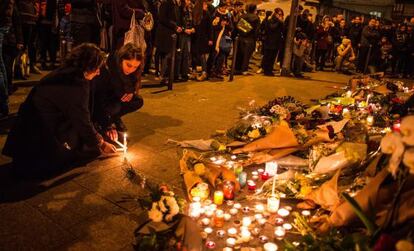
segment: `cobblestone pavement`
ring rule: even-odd
[[[19,180],[9,175],[9,159],[1,155],[0,164],[0,250],[130,250],[133,239],[133,232],[136,227],[140,210],[135,203],[124,198],[139,195],[141,190],[125,179],[122,157],[116,156],[99,159],[87,165],[72,170],[52,179],[40,182]],[[277,96],[290,95],[306,103],[313,98],[320,98],[334,91],[333,86],[343,86],[351,77],[330,72],[308,73],[309,79],[300,80],[291,78],[256,76],[236,76],[234,82],[191,82],[174,84],[174,91],[163,92],[164,88],[148,84],[142,91],[145,103],[143,108],[137,112],[126,116],[123,120],[129,129],[129,158],[135,169],[143,173],[150,179],[155,179],[174,186],[177,192],[182,193],[182,181],[179,173],[178,160],[179,149],[165,142],[169,139],[179,140],[190,139],[206,139],[218,129],[225,129],[231,126],[237,118],[240,108],[245,107],[253,99],[260,105]],[[11,98],[12,111],[16,111],[18,106],[28,93],[31,87],[21,87]],[[3,147],[6,136],[4,130],[0,136],[0,145]]]

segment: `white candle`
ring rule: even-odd
[[[285,236],[286,232],[286,230],[282,227],[279,226],[275,228],[275,232],[274,233],[276,238],[283,238]]]
[[[278,250],[278,246],[274,243],[268,242],[269,243],[265,243],[264,246],[264,250],[267,251],[276,251]]]
[[[189,208],[189,213],[190,217],[194,218],[196,219],[200,217],[201,211],[201,203],[199,202],[192,202],[194,203],[190,203]]]
[[[262,204],[257,204],[255,207],[255,211],[259,213],[262,213],[264,210],[264,205]]]
[[[249,241],[251,237],[251,233],[250,231],[246,229],[242,229],[241,232],[241,237],[244,242],[248,242]]]
[[[204,230],[205,233],[210,234],[214,231],[213,230],[211,227],[206,227]]]
[[[225,221],[229,221],[231,218],[231,214],[227,213],[224,214],[224,219]]]
[[[205,214],[207,217],[212,217],[214,213],[215,212],[211,210],[207,210],[206,209]]]
[[[290,213],[287,209],[283,208],[282,208],[277,211],[278,215],[280,215],[282,217],[287,217]]]
[[[238,213],[238,209],[234,208],[233,208],[229,210],[230,214],[232,215],[236,215]]]
[[[124,153],[124,157],[126,157],[127,149],[127,133],[124,132],[123,139],[123,143],[124,147],[123,149]]]
[[[267,221],[267,220],[263,218],[258,220],[259,225],[264,225]]]
[[[351,97],[352,95],[352,91],[347,91],[346,93],[346,97]]]
[[[201,221],[204,226],[208,226],[210,223],[210,219],[208,218],[203,218]]]
[[[312,213],[308,210],[304,210],[300,213],[304,216],[310,216],[311,214]]]
[[[277,198],[273,196],[272,196],[267,199],[267,211],[271,213],[276,213],[278,211],[280,203],[280,200]]]
[[[256,221],[260,221],[258,220],[263,219],[263,215],[261,214],[255,214],[255,216],[254,216]]]
[[[246,227],[250,226],[251,222],[251,218],[249,217],[243,217],[242,224],[242,225]]]
[[[227,246],[231,247],[235,246],[236,242],[236,239],[234,238],[228,238],[226,241]]]
[[[345,118],[347,116],[350,115],[350,112],[348,108],[344,108],[342,114]]]
[[[369,115],[366,120],[368,126],[372,126],[374,123],[374,117],[371,115]]]
[[[228,235],[232,237],[236,235],[237,233],[237,229],[235,228],[229,228],[227,231]]]
[[[241,207],[242,207],[240,203],[235,203],[233,207],[236,209],[241,209]]]
[[[285,223],[284,225],[283,223],[283,228],[286,230],[291,230],[292,229],[292,225],[289,223]]]

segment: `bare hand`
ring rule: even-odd
[[[109,143],[104,141],[101,146],[101,151],[104,153],[115,153],[116,151],[116,147],[113,145]]]
[[[191,29],[185,29],[185,33],[189,35],[193,32],[192,31]]]
[[[111,129],[107,131],[106,130],[106,135],[113,141],[117,141],[118,139],[118,133],[115,129]]]
[[[133,93],[126,93],[128,94],[124,94],[121,98],[121,101],[124,102],[130,102],[133,97]]]
[[[211,46],[213,45],[213,41],[208,41],[208,45]]]
[[[177,33],[181,33],[183,31],[181,27],[177,27],[177,31],[176,29]]]

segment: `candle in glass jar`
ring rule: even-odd
[[[214,249],[216,247],[216,243],[214,241],[208,240],[210,241],[207,241],[205,245],[207,249]]]
[[[224,198],[223,191],[215,191],[214,194],[214,203],[217,205],[222,205],[223,203]]]
[[[236,215],[238,213],[238,209],[234,208],[233,208],[229,210],[230,214],[232,215]]]
[[[236,243],[236,239],[234,238],[228,238],[226,241],[227,246],[230,247],[234,247]]]
[[[258,169],[257,171],[259,175],[259,176],[263,174],[264,173],[264,169]]]
[[[269,243],[265,243],[263,247],[265,251],[276,251],[278,250],[278,246],[274,243],[268,242]]]
[[[275,197],[276,196],[272,196],[267,199],[267,211],[271,213],[275,213],[277,212],[279,208],[280,202],[279,198]]]
[[[219,227],[223,227],[224,223],[224,214],[222,210],[217,210],[214,218],[214,226]]]
[[[244,187],[246,185],[247,179],[247,173],[245,172],[241,172],[238,177],[239,183],[241,187]]]
[[[226,181],[225,183],[224,181],[223,188],[224,198],[227,200],[233,200],[235,195],[235,191],[234,183],[230,181]]]
[[[201,204],[198,200],[198,202],[194,202],[190,203],[189,208],[189,216],[196,219],[200,217],[201,213]]]
[[[216,233],[216,234],[219,238],[223,238],[225,235],[225,231],[223,230],[218,230]]]
[[[279,226],[275,228],[275,232],[274,233],[276,238],[283,238],[285,236],[286,232],[286,231],[283,227]]]
[[[283,208],[282,208],[277,211],[278,215],[280,215],[282,217],[287,217],[290,213],[287,209]]]
[[[228,235],[231,237],[232,237],[236,236],[237,232],[237,229],[235,228],[229,228],[227,231]]]
[[[231,218],[231,214],[227,213],[224,214],[224,219],[225,221],[229,221]]]
[[[256,183],[252,180],[248,180],[247,182],[248,190],[252,191],[256,190]]]
[[[243,217],[242,222],[242,224],[245,228],[246,227],[250,226],[251,222],[251,218],[249,217]]]
[[[368,126],[373,126],[374,122],[374,117],[371,115],[369,115],[366,120]]]
[[[261,176],[261,180],[264,181],[268,180],[270,178],[270,174],[266,172],[263,172]]]

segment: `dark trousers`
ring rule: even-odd
[[[322,70],[324,66],[325,68],[325,64],[328,50],[326,49],[317,49],[316,52],[316,63],[318,69]]]
[[[179,37],[178,47],[179,45],[179,52],[177,52],[176,57],[176,61],[175,72],[176,72],[175,76],[177,77],[181,76],[182,78],[187,79],[188,77],[189,68],[190,64],[190,57],[191,41],[191,37],[189,36],[183,35]]]
[[[223,70],[225,65],[226,59],[228,55],[225,53],[221,51],[219,51],[219,53],[214,52],[214,63],[213,70],[216,75],[223,75]]]
[[[3,40],[9,29],[9,27],[0,27],[0,115],[8,115],[9,110],[8,107],[8,94],[7,73],[6,68],[4,64],[3,57],[3,48],[2,50],[3,44]]]
[[[12,90],[13,90],[12,86],[13,78],[13,64],[18,54],[18,50],[17,50],[16,46],[4,46],[3,44],[3,58],[5,66],[7,78],[7,82],[8,90],[9,95],[10,95]]]
[[[262,62],[262,67],[265,74],[270,74],[272,73],[274,64],[277,56],[278,50],[276,49],[264,49],[263,57]]]
[[[406,69],[406,65],[408,62],[408,56],[406,51],[395,51],[394,55],[395,65],[395,69],[394,67],[395,72],[393,73],[398,74],[407,74]]]
[[[369,47],[363,47],[361,46],[360,48],[358,62],[358,67],[357,67],[359,71],[364,72],[365,68],[365,65],[368,59],[368,62],[369,60],[368,56],[369,57],[368,53],[369,51]],[[369,66],[369,62],[368,63]]]
[[[111,126],[115,121],[120,119],[123,116],[129,113],[131,113],[139,109],[143,106],[143,100],[141,96],[134,95],[132,99],[128,102],[122,102],[119,100],[115,100],[102,105],[103,106],[96,107],[96,113],[97,115],[96,120],[104,130],[105,129]]]
[[[249,62],[254,52],[255,48],[255,42],[253,39],[247,38],[240,38],[239,43],[238,52],[236,59],[236,71],[241,72],[249,71],[248,70]]]
[[[39,27],[40,52],[41,63],[44,65],[47,61],[47,54],[49,54],[49,58],[51,63],[56,63],[56,59],[58,47],[58,34],[52,32],[52,28],[50,24],[40,24]]]
[[[29,58],[30,60],[30,66],[35,66],[37,61],[36,52],[36,44],[37,32],[36,25],[34,24],[22,24],[22,28],[24,43],[24,48],[27,49]]]
[[[304,61],[304,57],[302,56],[293,55],[292,70],[292,71],[296,77],[296,75],[300,75],[302,74],[302,70]]]
[[[90,43],[99,44],[100,35],[99,34],[100,30],[98,26],[91,24],[85,24],[73,22],[71,24],[71,32],[73,39],[73,45],[74,47],[83,43]]]

